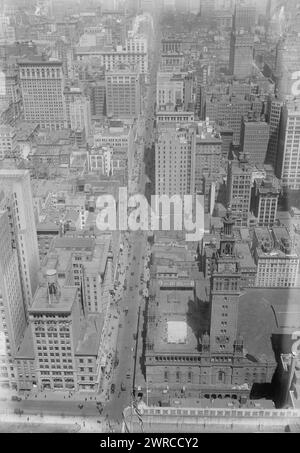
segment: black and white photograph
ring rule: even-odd
[[[203,448],[203,434],[300,434],[300,0],[0,0],[0,434],[69,434],[69,447],[48,443],[65,452],[77,447],[92,452],[104,448],[131,451],[147,448]],[[31,442],[41,452],[45,444]]]

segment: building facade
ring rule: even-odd
[[[66,127],[66,111],[63,93],[64,89],[64,77],[62,69],[62,63],[58,61],[44,61],[27,61],[19,63],[19,71],[20,81],[23,103],[24,119],[27,121],[38,123],[41,128],[46,128],[54,130],[62,129]]]

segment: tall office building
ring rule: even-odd
[[[257,268],[257,272],[255,286],[260,287],[296,287],[299,264],[299,257],[294,249],[290,235],[287,229],[282,227],[273,227],[272,232],[267,228],[255,228],[253,240],[253,254]]]
[[[32,196],[29,171],[25,170],[6,170],[2,169],[0,172],[0,191],[3,191],[4,195],[1,200],[0,204],[0,208],[8,212],[9,220],[11,228],[11,238],[13,248],[17,250],[18,258],[24,302],[27,309],[31,306],[31,302],[38,285],[39,257]]]
[[[16,378],[13,359],[24,335],[26,324],[25,306],[24,307],[17,252],[13,244],[11,237],[11,233],[10,220],[8,210],[4,210],[0,207],[0,309],[0,387],[9,387],[14,388],[16,385]],[[4,196],[4,192],[0,189],[0,206]]]
[[[227,184],[227,204],[230,208],[235,220],[236,226],[248,226],[249,213],[250,209],[252,180],[252,168],[247,159],[243,156],[241,156],[239,161],[229,161],[228,167]]]
[[[276,168],[276,176],[280,179],[282,179],[283,188],[296,189],[300,189],[300,108],[299,101],[294,102],[289,102],[283,106],[282,117],[280,125],[280,131],[278,147],[278,156]]]
[[[251,76],[252,72],[253,56],[254,38],[252,34],[245,33],[242,31],[237,31],[233,30],[231,34],[230,48],[229,67],[230,74],[233,75],[239,79],[243,79]]]
[[[216,255],[215,266],[211,278],[211,314],[210,337],[210,349],[212,353],[233,353],[237,338],[238,316],[238,305],[240,294],[240,286],[241,276],[239,263],[235,247],[235,241],[233,233],[233,228],[234,222],[230,214],[227,214],[224,220],[224,227],[220,242],[220,247]],[[223,380],[226,381],[226,375]]]
[[[283,98],[289,97],[294,98],[300,96],[299,85],[298,81],[299,77],[298,73],[300,69],[300,36],[296,33],[288,34],[281,38],[278,42],[276,50],[275,75],[277,94]]]
[[[254,117],[249,115],[242,118],[241,133],[241,149],[243,153],[248,155],[251,162],[255,164],[264,164],[266,159],[267,150],[268,146],[270,129],[268,123],[264,121],[261,121],[259,117]]]
[[[273,226],[276,220],[277,209],[278,205],[278,201],[280,193],[280,187],[279,180],[274,177],[270,177],[265,179],[256,179],[254,182],[252,202],[253,202],[253,212],[257,219],[258,226],[271,227]]]
[[[66,111],[63,93],[64,87],[64,77],[62,67],[62,63],[59,61],[41,60],[37,61],[27,61],[19,62],[19,68],[20,82],[23,102],[24,118],[27,121],[38,123],[40,127],[55,130],[66,128]]]
[[[233,28],[237,31],[241,29],[245,30],[246,31],[252,31],[253,27],[255,26],[256,18],[256,7],[253,5],[245,5],[237,4],[235,8],[235,10],[233,18]]]
[[[167,125],[163,124],[158,132],[159,136],[155,149],[155,180],[156,194],[161,195],[165,194],[170,196],[178,194],[179,195],[192,194],[194,191],[195,152],[196,133],[194,126],[185,125],[178,127],[172,124]]]
[[[121,66],[120,68],[106,73],[105,79],[106,81],[106,104],[107,116],[111,116],[115,118],[133,119],[139,115],[141,111],[141,103],[140,74],[132,68],[125,66]]]
[[[75,388],[77,383],[77,374],[75,356],[76,348],[80,334],[80,317],[78,300],[77,295],[77,288],[73,286],[60,288],[58,284],[56,271],[49,270],[47,274],[47,281],[46,286],[39,287],[35,295],[32,306],[29,310],[29,318],[32,334],[34,348],[34,352],[36,359],[36,370],[38,385],[40,390],[48,389],[55,390],[70,390]]]
[[[157,96],[156,103],[158,112],[163,111],[174,111],[179,108],[184,110],[185,88],[185,79],[184,74],[176,74],[164,72],[159,72],[157,76]]]
[[[105,79],[97,79],[88,85],[88,91],[90,99],[91,105],[91,111],[92,117],[95,117],[95,119],[102,118],[106,115],[106,96]]]
[[[80,131],[84,131],[84,134],[87,139],[91,137],[92,131],[91,109],[90,104],[90,100],[82,95],[73,101],[69,105],[70,111],[70,121],[71,129],[75,131],[79,130]]]
[[[218,176],[222,162],[222,140],[220,134],[214,130],[207,120],[206,124],[199,125],[199,129],[196,138],[195,161],[195,191],[198,193],[203,193],[204,175]]]
[[[269,124],[270,128],[270,133],[267,153],[267,157],[266,161],[273,166],[274,171],[276,168],[277,156],[278,150],[278,146],[280,127],[281,114],[283,105],[283,101],[276,97],[270,96],[267,103],[267,120]]]
[[[244,96],[236,96],[220,95],[222,96],[207,95],[205,103],[205,117],[208,117],[211,121],[215,121],[220,124],[226,124],[233,132],[233,145],[240,145],[241,121],[243,116],[248,114],[250,112],[254,115],[260,115],[262,110],[262,100],[257,100],[256,102],[252,102]]]
[[[212,17],[214,13],[215,7],[215,0],[200,0],[200,11],[201,17]]]

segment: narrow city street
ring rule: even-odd
[[[129,232],[127,241],[131,245],[129,249],[128,262],[126,269],[126,280],[127,286],[120,307],[120,316],[119,333],[117,347],[119,362],[114,372],[112,379],[114,391],[110,396],[110,400],[106,406],[103,413],[114,426],[116,430],[120,431],[123,409],[131,403],[133,387],[139,384],[135,379],[135,366],[140,368],[140,356],[135,357],[135,353],[139,354],[143,351],[141,345],[142,339],[140,335],[144,302],[142,293],[144,286],[141,278],[144,274],[145,259],[147,248],[147,232]],[[135,186],[137,193],[144,193],[148,179],[145,173],[144,154],[151,149],[155,139],[154,121],[155,117],[156,87],[156,79],[158,68],[160,52],[160,41],[159,34],[155,34],[156,43],[153,51],[152,66],[150,72],[146,102],[144,113],[138,122],[138,137],[142,139],[137,153],[138,161],[134,163],[139,169],[139,176]],[[139,343],[137,349],[137,340]],[[139,315],[140,320],[138,325]]]

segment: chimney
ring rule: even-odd
[[[59,288],[57,276],[57,271],[54,269],[48,269],[46,273],[47,292],[49,305],[53,304],[58,302],[59,294],[60,293]]]

